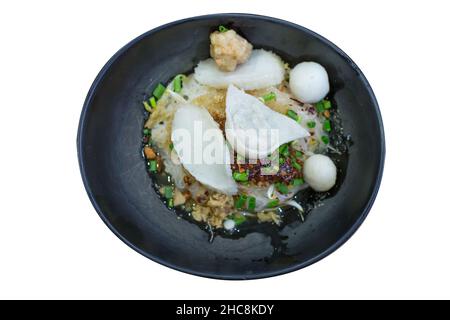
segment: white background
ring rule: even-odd
[[[450,298],[450,273],[449,146],[449,35],[450,25],[445,1],[316,1],[209,0],[147,1],[2,1],[0,5],[0,151],[0,298],[192,298],[260,299],[363,298]],[[385,125],[387,145],[385,172],[379,195],[368,218],[357,232],[344,246],[327,258],[301,271],[269,279],[242,282],[231,282],[205,279],[177,272],[150,261],[127,247],[106,227],[94,211],[82,185],[77,162],[75,140],[80,111],[87,92],[98,71],[119,48],[147,30],[180,18],[217,12],[248,12],[274,16],[300,24],[325,36],[351,56],[368,78],[378,98]]]

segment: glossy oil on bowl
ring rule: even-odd
[[[77,143],[80,170],[88,195],[100,217],[115,234],[134,250],[155,261],[178,270],[201,276],[224,279],[250,279],[268,277],[296,270],[318,261],[338,248],[355,232],[367,215],[375,199],[382,176],[385,149],[382,121],[374,94],[362,73],[346,54],[326,39],[303,27],[274,18],[244,14],[219,14],[191,18],[171,23],[148,32],[130,42],[110,59],[95,80],[87,96],[80,119]],[[234,239],[217,237],[210,244],[208,234],[196,225],[177,217],[175,213],[168,210],[153,188],[140,152],[144,114],[142,102],[146,94],[159,82],[165,83],[176,74],[190,72],[199,61],[209,56],[209,33],[220,25],[235,28],[257,48],[273,50],[292,66],[301,61],[312,60],[324,65],[329,74],[331,87],[330,96],[339,109],[346,134],[350,135],[352,140],[345,172],[338,191],[324,201],[323,205],[312,210],[304,223],[296,221],[278,230],[276,226],[264,224]]]

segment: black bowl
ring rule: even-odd
[[[225,279],[250,279],[268,277],[296,270],[314,263],[334,251],[348,239],[362,223],[375,199],[382,177],[385,149],[382,121],[375,97],[364,75],[350,58],[332,43],[311,31],[295,24],[270,17],[242,14],[217,14],[176,21],[143,34],[118,51],[105,65],[95,80],[87,96],[80,119],[77,144],[80,169],[88,195],[99,215],[112,231],[134,250],[155,261],[178,270],[201,276]],[[277,231],[276,235],[255,230],[237,239],[217,237],[212,243],[208,242],[209,235],[197,226],[178,217],[164,205],[153,188],[140,152],[144,114],[142,102],[146,94],[159,82],[165,83],[176,74],[189,72],[201,60],[209,56],[209,33],[220,25],[225,25],[236,29],[256,47],[271,49],[292,65],[305,60],[317,61],[326,67],[330,77],[332,91],[330,95],[339,108],[346,133],[352,137],[353,144],[350,148],[345,173],[338,191],[310,213],[304,223],[294,222]]]

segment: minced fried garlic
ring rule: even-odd
[[[233,198],[230,196],[223,194],[215,192],[211,194],[207,203],[208,206],[213,207],[232,208],[234,204],[233,202]]]
[[[209,224],[214,227],[222,227],[223,220],[230,214],[233,209],[234,202],[232,197],[224,194],[216,193],[211,193],[205,205],[199,204],[197,203],[193,206],[192,215],[195,220],[199,222],[205,222]]]
[[[273,222],[278,225],[280,224],[281,220],[280,216],[275,212],[273,211],[267,211],[263,212],[259,212],[257,213],[257,217],[260,222]]]
[[[211,211],[212,210],[208,207],[202,206],[197,204],[193,206],[192,215],[192,216],[196,221],[201,222],[205,222],[207,221]]]
[[[224,126],[226,118],[226,112],[225,114],[226,104],[225,105],[226,97],[226,90],[212,89],[208,93],[203,95],[199,96],[192,100],[193,104],[207,109],[210,114],[213,118],[219,125],[222,130],[224,130]]]
[[[184,204],[186,201],[186,196],[177,188],[175,188],[175,190],[173,198],[173,204],[174,206],[178,206]]]

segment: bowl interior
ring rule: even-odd
[[[384,141],[382,125],[376,101],[366,79],[352,61],[331,43],[306,29],[283,21],[258,16],[234,14],[205,16],[176,22],[149,32],[133,41],[116,54],[99,74],[88,95],[80,121],[78,148],[81,171],[90,198],[102,218],[119,237],[136,250],[154,260],[177,269],[199,275],[230,279],[242,279],[269,276],[297,269],[318,260],[334,250],[352,234],[363,220],[373,201],[380,182],[384,157]],[[188,73],[201,60],[209,57],[209,33],[220,24],[235,28],[255,46],[273,50],[292,66],[301,61],[312,60],[324,65],[329,74],[332,90],[330,94],[340,110],[345,133],[351,135],[353,144],[350,148],[345,176],[341,176],[342,183],[337,193],[324,201],[324,205],[313,210],[304,223],[294,222],[275,232],[251,232],[238,239],[216,238],[212,243],[208,242],[208,234],[195,225],[176,217],[159,199],[153,188],[140,153],[144,114],[142,102],[146,94],[159,82],[166,82],[178,73]]]

